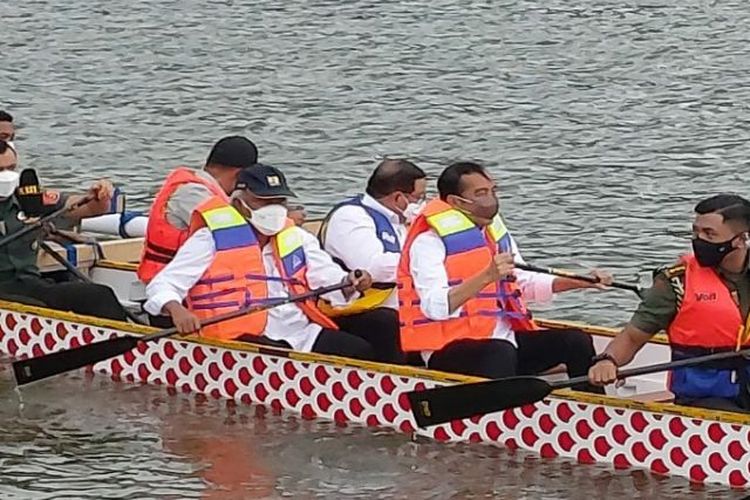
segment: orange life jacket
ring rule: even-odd
[[[682,359],[707,354],[718,351],[729,351],[750,346],[750,325],[745,324],[737,302],[724,282],[713,268],[700,266],[692,254],[682,258],[684,273],[680,282],[684,292],[677,314],[667,329],[673,359]],[[738,366],[747,371],[747,364],[738,359],[721,365],[702,365],[674,370],[670,373],[669,382],[670,389],[676,396],[691,398],[718,397],[732,398],[738,395],[737,377],[733,374]]]
[[[678,313],[669,326],[667,331],[671,345],[675,347],[690,347],[734,349],[746,345],[748,340],[741,338],[744,331],[744,322],[738,305],[727,286],[713,268],[700,266],[692,254],[681,258],[685,266],[684,283],[684,295]]]
[[[291,220],[287,220],[286,227],[273,238],[273,248],[276,264],[281,277],[286,283],[291,293],[296,295],[310,291],[306,277],[307,267],[307,260],[303,246],[302,229],[296,226]],[[296,303],[311,321],[327,329],[339,330],[338,326],[329,318],[318,309],[315,299]]]
[[[185,184],[192,183],[204,185],[213,195],[222,199],[226,203],[230,202],[225,192],[215,183],[202,178],[194,170],[184,167],[178,167],[169,174],[155,198],[149,213],[144,246],[137,274],[139,279],[147,285],[153,278],[166,264],[170,262],[180,247],[189,236],[189,228],[179,229],[170,224],[166,218],[166,211],[168,201],[177,188]]]
[[[266,301],[268,294],[261,251],[256,235],[243,216],[221,198],[217,196],[203,203],[195,210],[190,228],[190,234],[205,226],[210,230],[215,243],[216,253],[211,265],[189,291],[186,300],[188,308],[202,321],[212,317]],[[267,322],[267,311],[260,311],[255,313],[201,328],[201,336],[222,340],[232,340],[245,334],[262,335]]]
[[[521,291],[515,282],[505,280],[498,283],[491,283],[463,305],[460,317],[439,321],[431,320],[424,315],[420,306],[420,300],[411,277],[409,252],[416,237],[427,231],[433,231],[441,238],[446,250],[445,266],[450,286],[455,286],[483,271],[498,251],[510,252],[511,238],[499,215],[483,232],[464,214],[439,199],[434,199],[428,204],[409,229],[398,269],[399,308],[402,348],[407,351],[438,350],[455,340],[490,338],[495,327],[498,316],[505,316],[514,331],[529,331],[537,328],[523,302]]]

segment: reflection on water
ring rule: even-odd
[[[167,170],[179,164],[201,165],[213,141],[224,134],[245,133],[258,143],[262,160],[282,167],[312,214],[319,214],[345,194],[359,192],[378,155],[410,155],[433,175],[454,158],[477,158],[489,163],[501,189],[503,210],[528,262],[579,270],[602,265],[626,282],[685,251],[692,206],[703,196],[723,190],[747,193],[750,50],[746,42],[750,3],[744,1],[664,0],[660,2],[600,0],[423,1],[231,0],[222,2],[70,0],[66,2],[3,0],[0,105],[17,115],[22,165],[36,167],[47,183],[75,189],[105,174],[125,188],[134,207],[145,208]],[[253,490],[256,496],[409,496],[531,498],[575,498],[601,495],[682,498],[691,491],[683,482],[529,457],[486,447],[412,443],[402,436],[271,416],[255,419],[252,407],[228,414],[213,402],[201,406],[181,396],[172,398],[154,389],[71,377],[24,390],[22,412],[12,390],[4,387],[1,419],[2,496],[69,497],[192,497],[208,492],[231,499],[233,489]],[[624,322],[637,302],[628,291],[585,291],[562,296],[544,314],[613,325]],[[719,493],[706,490],[692,494],[712,498]]]
[[[292,415],[272,414],[261,407],[241,405],[178,393],[157,387],[116,383],[103,376],[68,375],[24,388],[21,396],[12,389],[13,384],[6,369],[1,380],[0,433],[0,490],[5,498],[61,498],[62,493],[77,498],[311,498],[315,497],[386,498],[616,498],[635,495],[646,498],[740,498],[740,493],[713,486],[696,488],[679,479],[658,478],[642,471],[615,471],[603,465],[582,465],[564,459],[546,460],[522,451],[513,452],[492,446],[438,443],[388,431],[302,420]]]

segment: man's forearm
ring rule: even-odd
[[[109,210],[110,200],[93,200],[87,203],[69,211],[66,215],[67,218],[76,222],[83,218],[91,217],[104,214]],[[68,198],[66,204],[67,207],[71,207],[85,198],[85,195],[73,195]]]
[[[573,290],[590,287],[590,283],[580,280],[562,277],[556,277],[553,281],[552,285],[552,289],[554,293],[558,293],[566,291]]]
[[[450,289],[448,296],[449,314],[453,313],[470,299],[474,297],[484,288],[490,283],[485,273],[483,272],[475,276]]]
[[[623,366],[631,362],[637,353],[642,347],[652,337],[647,333],[642,331],[629,324],[605,347],[605,352],[613,358],[618,366]]]
[[[166,315],[172,316],[174,312],[177,312],[185,309],[183,305],[177,301],[173,300],[164,304],[162,308],[162,313]]]

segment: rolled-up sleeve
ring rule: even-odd
[[[155,315],[161,314],[164,305],[171,301],[181,302],[190,290],[210,266],[215,254],[215,246],[210,230],[203,228],[195,232],[180,248],[175,256],[153,279],[146,287],[147,301],[144,305],[144,310],[150,314]]]
[[[307,261],[307,278],[308,284],[311,289],[334,285],[340,283],[348,276],[347,272],[334,262],[329,254],[322,250],[316,237],[306,231],[299,229],[298,231],[303,239],[303,246]],[[333,306],[341,306],[349,304],[354,299],[360,295],[355,293],[348,301],[340,290],[323,295]]]
[[[445,248],[440,238],[432,232],[427,232],[418,236],[414,241],[409,251],[410,269],[415,290],[420,300],[420,309],[427,318],[438,321],[458,317],[461,312],[461,307],[457,308],[454,312],[450,314],[449,299],[450,286],[444,264],[446,256]]]
[[[553,288],[554,276],[546,274],[527,271],[516,269],[514,273],[517,279],[517,283],[523,294],[524,299],[538,304],[543,305],[551,302],[554,296]],[[524,264],[525,262],[517,246],[515,241],[511,236],[511,247],[515,263]]]

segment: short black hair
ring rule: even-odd
[[[3,110],[0,110],[0,122],[13,122],[13,116],[7,112]]]
[[[213,147],[206,161],[206,166],[210,165],[235,168],[247,168],[256,164],[258,159],[258,151],[256,145],[251,141],[245,137],[239,136],[230,136],[220,139]]]
[[[450,195],[460,195],[462,190],[461,185],[461,180],[463,176],[471,174],[480,174],[489,180],[489,176],[484,166],[478,163],[466,161],[462,161],[453,163],[444,170],[438,178],[437,185],[440,199],[445,200]]]
[[[718,194],[700,201],[695,207],[694,211],[699,214],[719,213],[722,217],[724,222],[729,223],[733,223],[739,227],[744,231],[750,230],[750,201],[738,195],[732,194]]]
[[[412,193],[415,188],[415,182],[420,179],[424,179],[428,176],[423,170],[413,163],[404,159],[385,159],[376,168],[368,180],[366,190],[367,194],[377,199],[387,196],[395,192]]]

